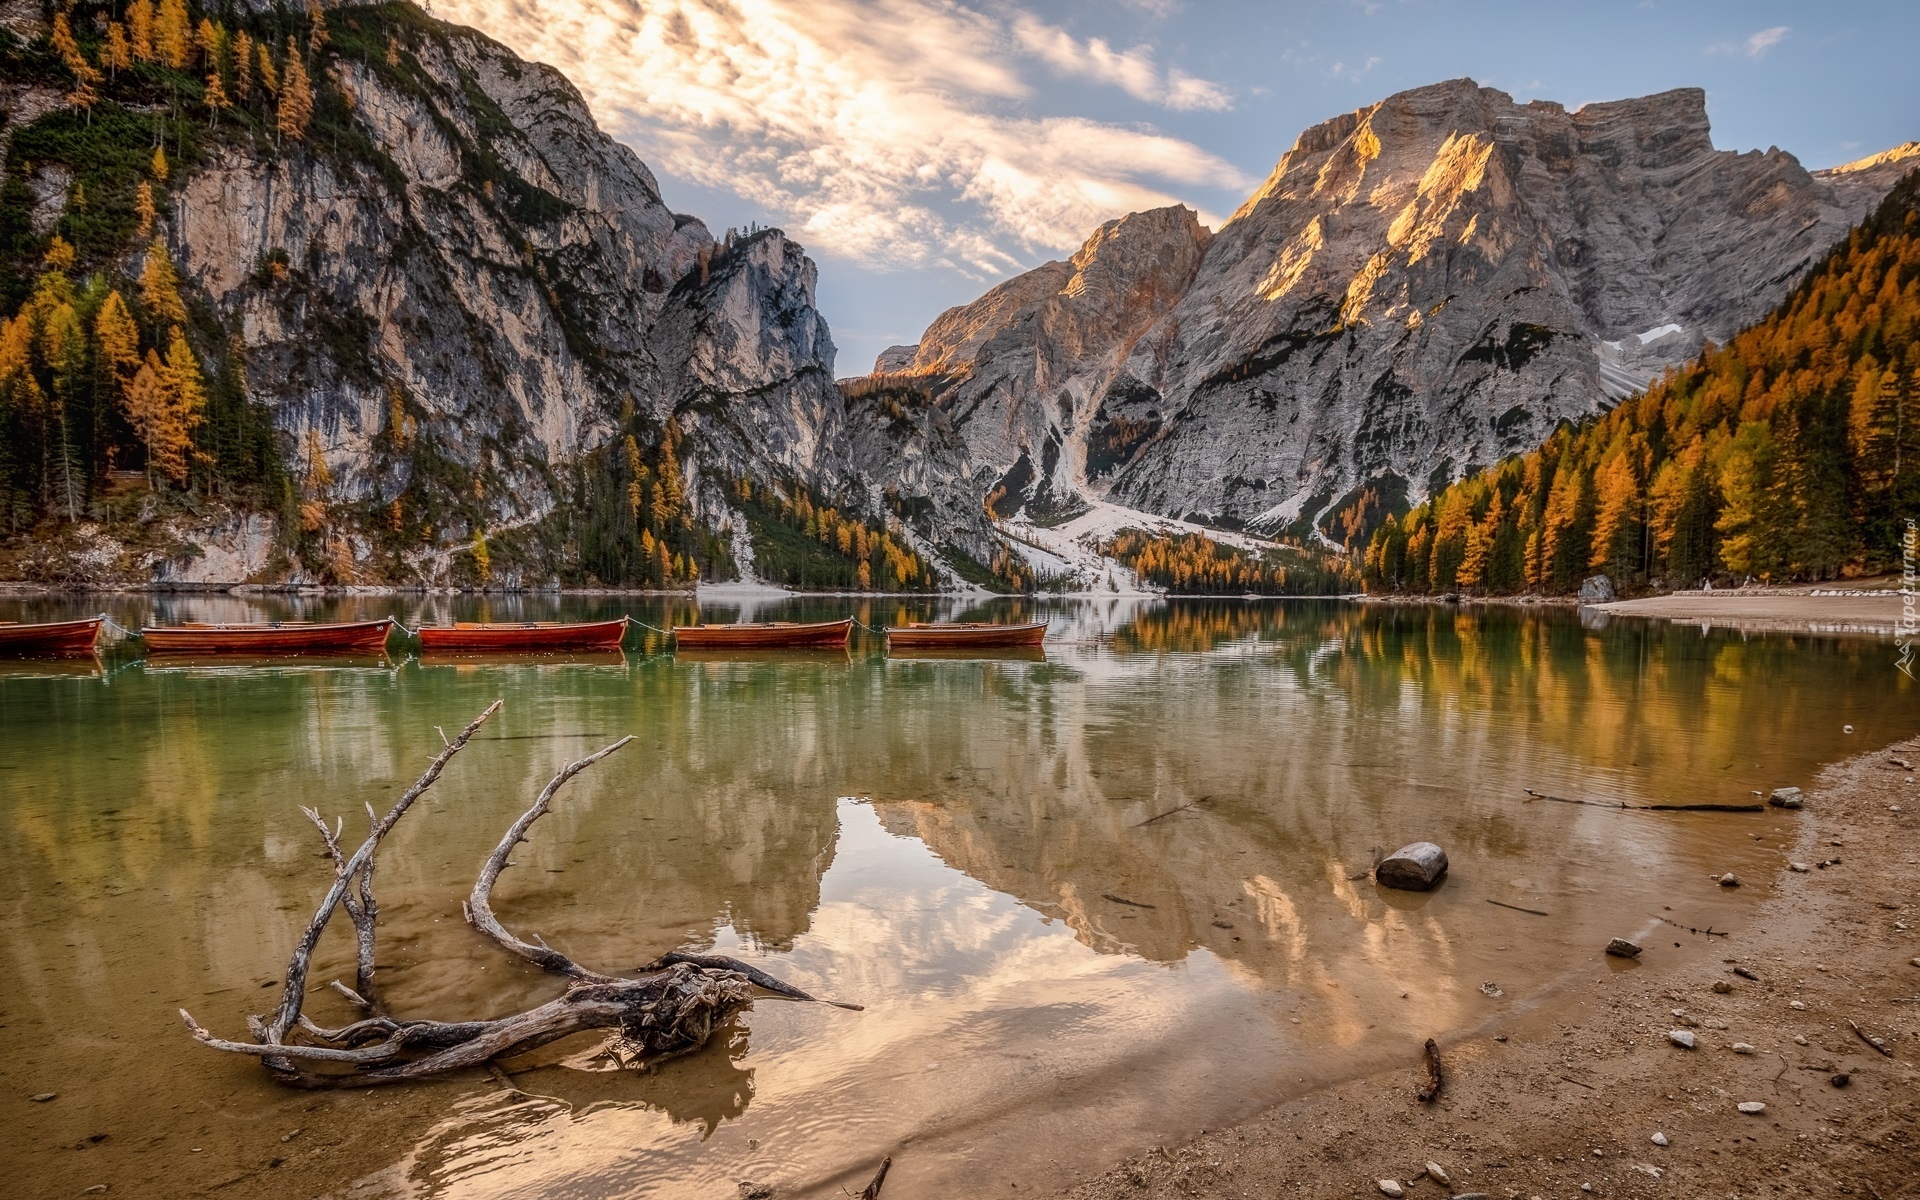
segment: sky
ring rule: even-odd
[[[526,57],[559,67],[578,86],[604,129],[633,148],[658,176],[668,206],[701,217],[715,233],[753,223],[782,227],[819,263],[818,303],[838,344],[837,375],[864,374],[882,347],[913,342],[937,313],[1045,260],[1068,257],[1102,221],[1146,208],[1184,202],[1215,228],[1266,175],[1302,129],[1405,89],[1463,76],[1527,100],[1579,105],[1689,86],[1706,88],[1716,147],[1788,150],[1811,169],[1844,163],[1920,136],[1920,77],[1911,55],[1920,38],[1920,2],[1640,0],[1624,3],[1454,3],[1441,0],[1069,0],[1020,4],[990,0],[432,0],[436,16],[477,27]]]

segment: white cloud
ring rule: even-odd
[[[1708,54],[1720,56],[1741,56],[1757,61],[1764,58],[1771,49],[1781,43],[1791,32],[1790,27],[1782,25],[1759,30],[1741,41],[1723,41],[1714,43],[1708,47]]]
[[[437,14],[474,26],[570,76],[604,125],[667,175],[743,196],[810,245],[878,265],[956,268],[983,276],[1004,273],[1040,250],[1074,248],[1098,223],[1121,213],[1177,202],[1170,188],[1249,186],[1234,166],[1195,145],[1150,129],[1021,112],[1033,90],[1009,65],[1016,34],[1008,24],[946,0],[535,0],[439,0]],[[1157,91],[1160,103],[1205,108],[1212,84],[1172,72],[1160,76],[1147,55],[1069,39],[1081,60],[1119,86]]]
[[[1336,78],[1351,82],[1357,81],[1371,72],[1383,59],[1378,56],[1368,56],[1359,67],[1350,66],[1343,61],[1337,61],[1333,66],[1330,73]]]
[[[1229,94],[1216,83],[1188,75],[1174,67],[1163,75],[1154,60],[1152,47],[1141,45],[1125,51],[1115,51],[1104,39],[1092,38],[1083,43],[1066,30],[1023,13],[1014,20],[1012,32],[1020,47],[1061,73],[1120,88],[1136,98],[1177,110],[1205,109],[1219,111],[1232,107]]]
[[[1775,26],[1754,33],[1746,39],[1745,50],[1748,57],[1756,59],[1763,57],[1767,51],[1782,41],[1790,31],[1788,26]]]

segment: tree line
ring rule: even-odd
[[[1142,580],[1177,594],[1327,595],[1348,593],[1357,589],[1358,579],[1346,561],[1338,556],[1313,554],[1279,546],[1258,556],[1197,533],[1168,536],[1130,529],[1122,531],[1104,545],[1102,553],[1122,563]]]
[[[767,581],[793,587],[871,591],[913,591],[934,589],[940,583],[934,569],[891,526],[884,513],[872,520],[836,507],[796,480],[779,489],[738,478],[732,485],[734,499],[747,519],[754,552],[756,574]]]
[[[1366,545],[1362,572],[1369,591],[1570,593],[1586,576],[1603,572],[1628,589],[1766,580],[1826,580],[1882,570],[1898,562],[1903,519],[1920,508],[1920,172],[1907,176],[1870,217],[1833,248],[1771,315],[1589,423],[1559,428],[1539,449],[1473,474],[1375,529]]]

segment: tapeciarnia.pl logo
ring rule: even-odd
[[[1902,614],[1896,626],[1896,642],[1898,650],[1897,668],[1913,680],[1916,654],[1916,634],[1920,634],[1920,614],[1916,614],[1916,605],[1920,603],[1920,574],[1916,570],[1916,558],[1920,558],[1920,529],[1911,517],[1907,522],[1903,539],[1902,602]]]

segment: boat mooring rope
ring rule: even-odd
[[[102,612],[100,619],[104,625],[124,638],[135,638],[140,636],[136,631],[123,627]]]

